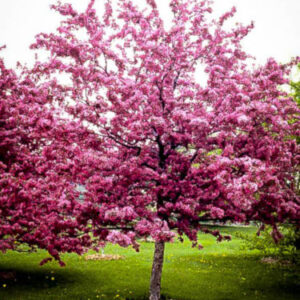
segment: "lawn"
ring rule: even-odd
[[[241,250],[242,241],[234,236],[234,231],[253,231],[253,228],[223,227],[222,231],[233,234],[233,241],[217,243],[211,235],[200,234],[200,239],[205,249],[201,250],[191,247],[191,243],[187,241],[183,243],[175,242],[166,246],[162,283],[162,299],[185,300],[200,299],[209,300],[218,299],[222,300],[259,299],[281,300],[300,299],[300,271],[299,266],[261,263],[261,254],[257,252]],[[42,300],[51,299],[55,300],[64,299],[147,299],[154,243],[142,242],[139,254],[130,248],[126,249],[112,245],[106,246],[105,253],[122,255],[125,259],[110,261],[95,261],[87,260],[74,254],[64,254],[63,259],[67,265],[64,269],[54,262],[39,267],[39,262],[47,256],[46,252],[40,251],[31,254],[10,252],[0,255],[0,272],[12,272],[14,278],[4,280],[0,280],[0,300],[37,299]]]

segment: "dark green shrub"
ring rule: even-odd
[[[260,235],[256,234],[257,233],[252,234],[242,233],[237,233],[234,235],[244,241],[242,247],[245,250],[258,250],[265,256],[270,256],[275,257],[279,259],[288,259],[294,262],[300,262],[300,253],[299,249],[300,231],[296,229],[293,225],[286,224],[279,227],[279,231],[283,234],[283,238],[276,243],[272,236],[272,226],[266,226],[264,230],[260,232]]]

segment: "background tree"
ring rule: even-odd
[[[300,104],[300,81],[293,81],[292,80],[291,85],[293,92],[293,96],[299,108]],[[300,65],[299,63],[297,67],[299,73],[300,70]]]
[[[292,81],[291,84],[292,89],[293,93],[293,97],[296,102],[298,106],[299,109],[300,105],[300,81]],[[297,250],[299,250],[300,248],[300,228],[299,224],[296,224],[295,229],[295,243],[294,243]],[[297,168],[295,175],[294,173],[295,178],[296,192],[299,197],[300,191],[300,175],[299,168]],[[300,137],[298,134],[296,137],[297,144],[299,145],[300,143]],[[300,70],[300,64],[299,63],[297,67],[298,73]],[[297,122],[297,120],[294,121]]]
[[[75,153],[64,161],[64,172],[58,172],[66,182],[85,185],[84,201],[75,201],[76,188],[64,189],[70,196],[64,199],[64,206],[77,205],[71,221],[73,230],[83,228],[92,232],[96,243],[112,242],[124,246],[132,245],[138,250],[137,238],[150,236],[156,241],[150,287],[150,300],[159,299],[165,242],[172,241],[176,230],[181,240],[185,234],[198,248],[197,234],[199,230],[215,235],[220,242],[224,237],[217,231],[209,231],[201,222],[212,219],[239,222],[255,220],[272,225],[274,240],[281,237],[276,225],[287,220],[299,222],[299,199],[295,192],[293,173],[299,162],[299,149],[295,141],[285,137],[299,134],[299,122],[288,122],[299,117],[299,110],[292,99],[277,87],[286,83],[291,65],[281,65],[271,58],[264,66],[251,70],[246,65],[248,55],[241,49],[240,42],[254,26],[238,25],[227,32],[223,26],[224,22],[235,14],[235,8],[213,21],[209,16],[212,11],[210,1],[196,1],[172,0],[169,4],[174,16],[171,28],[166,31],[154,0],[146,0],[146,10],[141,10],[130,1],[106,1],[103,18],[99,20],[92,0],[85,12],[79,13],[69,4],[58,4],[51,7],[66,17],[56,33],[38,35],[31,48],[49,50],[49,60],[36,62],[33,69],[26,72],[38,90],[45,91],[44,84],[49,83],[46,90],[55,117],[60,123],[58,138],[51,140],[52,146],[46,148],[50,157],[60,149],[67,148],[67,153]],[[198,66],[203,66],[208,77],[207,84],[200,84]],[[53,165],[45,169],[50,173]]]

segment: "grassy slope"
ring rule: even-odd
[[[190,247],[190,242],[168,244],[166,248],[162,284],[162,294],[165,299],[187,300],[198,299],[226,299],[230,300],[251,299],[280,299],[284,300],[295,299],[300,299],[300,280],[299,268],[292,266],[267,265],[261,263],[259,254],[240,250],[241,241],[236,238],[229,242],[216,243],[213,237],[203,234],[199,237],[205,248],[201,251]],[[0,271],[7,270],[15,270],[17,281],[9,280],[0,280],[0,299],[46,299],[147,299],[153,251],[153,243],[142,243],[140,254],[131,249],[125,249],[111,245],[106,248],[105,252],[110,254],[114,253],[124,255],[126,259],[115,261],[86,261],[74,254],[67,254],[62,257],[68,266],[64,268],[59,267],[57,263],[49,263],[41,267],[39,265],[40,260],[46,257],[46,253],[42,251],[31,254],[9,252],[4,255],[0,254]],[[232,233],[236,230],[252,230],[248,228],[226,228],[222,230]]]

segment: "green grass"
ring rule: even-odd
[[[200,240],[205,249],[199,250],[191,247],[191,243],[187,241],[183,243],[178,242],[167,244],[166,248],[162,282],[162,298],[179,300],[206,299],[235,300],[248,299],[266,299],[279,300],[300,299],[300,277],[299,266],[284,266],[276,264],[268,265],[260,262],[261,256],[258,252],[240,250],[241,240],[235,238],[230,242],[216,243],[211,235],[200,234]],[[126,249],[111,245],[106,247],[105,253],[125,255],[125,260],[107,261],[87,261],[74,254],[64,254],[63,259],[68,266],[61,268],[55,261],[39,267],[39,262],[48,255],[44,250],[29,254],[10,252],[0,255],[0,272],[7,271],[14,271],[16,275],[15,280],[0,280],[0,299],[6,300],[31,299],[59,299],[147,299],[154,244],[142,242],[139,254],[130,248]],[[232,234],[236,231],[253,231],[253,228],[229,228],[225,227],[221,230]]]

